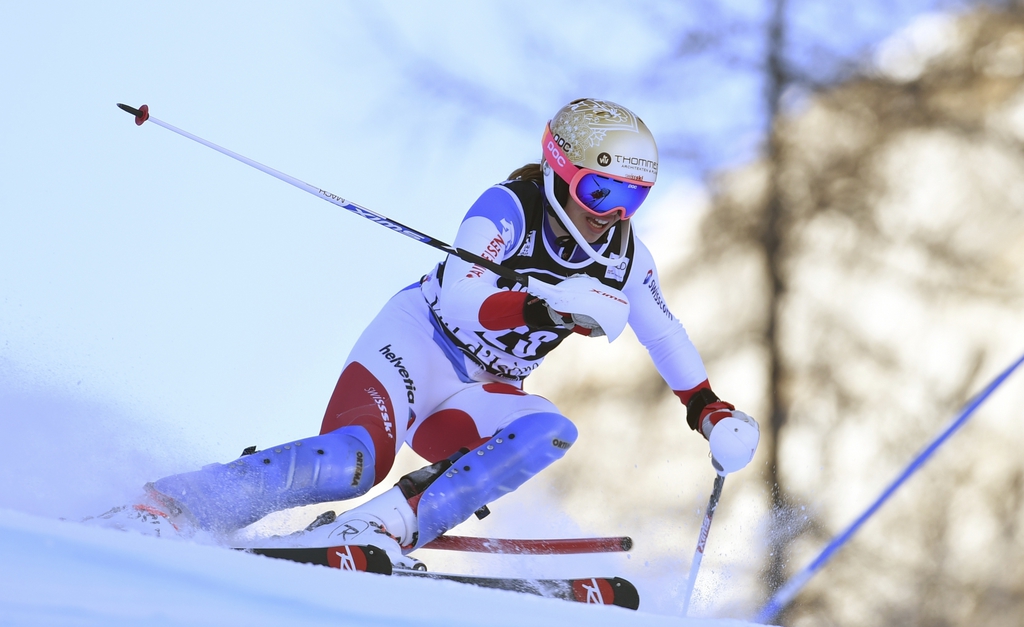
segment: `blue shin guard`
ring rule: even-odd
[[[577,428],[564,416],[554,413],[536,413],[519,418],[482,445],[459,458],[424,490],[417,504],[418,534],[414,548],[419,548],[468,518],[481,507],[516,489],[536,474],[563,456],[577,438]]]
[[[197,471],[166,477],[148,485],[156,492],[171,499],[189,513],[200,527],[208,531],[229,532],[245,527],[272,512],[301,505],[352,498],[365,493],[374,483],[374,448],[370,436],[362,427],[348,426],[329,433],[288,443],[248,455],[226,464],[210,464]]]

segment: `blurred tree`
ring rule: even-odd
[[[1020,263],[1024,242],[1024,199],[1021,114],[1024,97],[1024,18],[1018,6],[1009,4],[997,10],[982,9],[962,15],[925,17],[879,49],[878,70],[816,94],[798,112],[778,118],[773,134],[781,155],[762,177],[773,176],[784,217],[786,295],[780,302],[779,354],[785,371],[779,388],[790,427],[775,428],[778,481],[809,501],[826,488],[852,491],[893,475],[960,405],[1021,348],[1020,309],[1024,299],[1024,277]],[[961,457],[942,456],[899,503],[881,514],[873,535],[857,539],[857,555],[844,555],[792,614],[793,623],[1006,624],[1022,615],[1021,543],[996,532],[982,541],[978,529],[1019,524],[1021,459],[1011,451],[1022,444],[1020,429],[990,423],[998,414],[989,410],[960,445]],[[710,229],[731,224],[729,213],[752,211],[724,182]],[[822,512],[826,527],[836,529],[853,517],[844,504],[835,502]],[[870,579],[877,595],[861,596],[858,612],[843,607],[843,597]],[[807,476],[811,465],[800,465],[801,445],[817,450],[822,477]],[[832,576],[851,584],[842,593],[827,586]],[[770,586],[781,579],[774,558],[768,572]],[[776,500],[777,512],[786,508],[786,498]]]
[[[540,96],[510,95],[508,87],[481,83],[408,53],[410,72],[439,100],[514,118],[542,114],[584,92],[633,105],[658,132],[664,172],[679,168],[708,181],[708,194],[678,200],[692,210],[638,216],[638,227],[655,249],[669,302],[695,338],[719,393],[755,415],[762,424],[762,444],[753,468],[729,479],[709,550],[724,544],[729,583],[704,594],[718,597],[704,603],[748,613],[760,598],[726,591],[760,583],[764,599],[827,538],[855,516],[957,407],[1007,360],[1022,339],[1018,312],[1024,290],[1024,193],[1020,150],[1024,127],[1021,9],[1015,2],[821,2],[772,0],[761,3],[695,2],[682,12],[652,2],[631,13],[653,40],[667,43],[645,57],[637,71],[614,71],[545,37],[529,38]],[[1024,443],[1020,427],[992,423],[994,404],[961,439],[962,457],[941,456],[871,526],[795,604],[785,622],[813,624],[941,623],[944,615],[989,624],[1020,614],[1022,467],[1013,451]],[[647,566],[666,577],[685,577],[686,563],[710,480],[705,444],[685,428],[682,411],[642,352],[622,341],[610,347],[581,340],[556,353],[529,385],[553,399],[584,428],[581,441],[551,473],[571,510],[638,536],[646,555],[670,555]],[[879,45],[881,39],[916,15],[913,25]],[[761,572],[743,572],[754,556],[764,560]],[[967,548],[988,555],[980,571]],[[742,521],[765,517],[759,531]],[[553,7],[543,27],[559,22]]]
[[[728,371],[748,369],[742,355],[753,355],[755,378],[766,381],[766,397],[760,400],[764,440],[759,456],[772,492],[763,580],[769,592],[783,582],[789,562],[805,563],[821,542],[850,521],[957,409],[1023,345],[1019,311],[1024,299],[1024,158],[1024,21],[1017,6],[922,19],[878,50],[878,71],[861,73],[776,111],[765,157],[748,166],[719,174],[708,209],[692,237],[681,226],[686,254],[662,279],[673,303],[703,302],[710,310],[690,322],[723,396],[736,390]],[[869,529],[816,581],[784,620],[788,624],[1006,624],[1022,616],[1021,541],[1014,535],[1022,516],[1020,447],[1024,440],[1019,424],[992,423],[998,405],[980,413],[975,427],[958,442],[962,456],[941,455]],[[668,428],[651,372],[611,385],[588,371],[583,393],[570,400],[555,388],[549,392],[573,416],[605,415],[600,406],[645,407],[656,433]],[[667,446],[648,436],[631,457],[667,455]],[[749,492],[750,475],[738,474],[732,485],[734,508]],[[595,467],[596,459],[576,459],[559,469],[570,476]],[[638,503],[658,492],[652,487],[631,503],[657,516],[659,503]],[[815,525],[809,527],[797,503],[814,503]],[[782,99],[781,80],[772,80],[768,98]]]
[[[753,356],[755,374],[745,380],[764,380],[764,398],[751,399],[762,424],[764,476],[772,490],[762,578],[767,594],[782,584],[793,557],[809,558],[811,550],[857,515],[854,503],[866,504],[883,486],[952,413],[1020,348],[1019,310],[1024,296],[1024,191],[1020,141],[1024,136],[1024,51],[1019,8],[1013,4],[951,16],[927,15],[877,50],[877,70],[864,67],[833,85],[794,91],[793,85],[809,86],[786,60],[786,9],[777,1],[767,31],[765,101],[771,126],[762,159],[714,177],[710,206],[693,237],[678,238],[688,253],[662,276],[672,304],[702,302],[712,310],[690,323],[721,395],[743,398],[723,372],[748,368],[743,356]],[[978,547],[977,529],[993,526],[1016,530],[1021,515],[1021,463],[1011,451],[1024,443],[1019,429],[999,425],[989,437],[972,436],[961,460],[942,457],[945,467],[927,470],[921,484],[904,488],[911,500],[880,515],[883,527],[833,567],[783,620],[809,624],[938,624],[962,616],[972,624],[996,624],[1021,614],[1020,543],[1005,532],[991,535],[980,570],[960,546]],[[589,416],[642,409],[643,419],[656,434],[670,429],[653,373],[634,362],[642,376],[613,384],[593,372],[571,392],[545,388],[572,416]],[[670,446],[649,437],[615,440],[625,458],[666,457]],[[627,502],[654,516],[672,515],[653,503],[639,503],[659,493],[649,488]],[[567,463],[560,470],[572,478],[600,463],[596,454]],[[814,526],[797,504],[815,503]],[[580,373],[578,354],[558,363]],[[750,490],[735,483],[732,496],[748,497]],[[857,594],[859,608],[844,600]]]

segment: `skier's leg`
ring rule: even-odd
[[[351,352],[329,402],[319,436],[280,445],[226,464],[211,464],[199,470],[161,479],[147,486],[162,505],[187,511],[202,529],[221,532],[231,531],[248,525],[273,511],[308,504],[353,498],[361,495],[387,475],[414,411],[414,404],[438,402],[429,392],[416,389],[416,381],[422,381],[427,390],[436,389],[439,394],[451,395],[451,384],[435,380],[430,360],[444,357],[430,339],[433,330],[425,316],[429,314],[417,289],[396,294],[366,329]]]
[[[326,409],[320,432],[325,434],[341,428],[357,425],[365,428],[373,442],[374,458],[374,485],[384,479],[393,465],[397,451],[406,440],[406,435],[418,415],[429,415],[433,408],[465,386],[453,369],[444,353],[433,338],[435,331],[430,322],[431,313],[416,285],[398,293],[366,329],[353,348]]]
[[[394,399],[389,387],[370,371],[359,359],[359,354],[354,350],[337,383],[325,413],[321,428],[321,436],[345,429],[360,428],[367,433],[373,453],[370,486],[374,485],[385,477],[394,463],[398,428],[396,417],[403,410],[407,412],[408,404],[399,399]]]
[[[322,435],[299,440],[247,455],[227,464],[210,464],[199,470],[166,477],[148,485],[155,498],[172,508],[179,508],[189,515],[202,529],[219,532],[228,532],[244,527],[275,511],[304,504],[352,498],[366,492],[373,485],[373,442],[366,429],[359,426],[351,426]]]
[[[423,419],[415,423],[406,436],[406,440],[417,454],[431,462],[437,462],[448,458],[462,449],[474,449],[516,419],[534,413],[560,413],[555,405],[543,397],[526,393],[521,388],[510,383],[486,382],[465,386],[455,394],[446,398],[444,402]]]
[[[564,455],[577,438],[576,427],[543,398],[526,394],[503,384],[484,384],[471,387],[451,397],[410,435],[415,450],[431,459],[460,446],[451,456],[403,477],[395,487],[361,506],[339,516],[336,523],[322,532],[350,543],[375,544],[392,554],[392,562],[403,563],[395,554],[400,550],[407,553],[427,543],[468,518],[481,507],[516,489],[530,478]],[[456,416],[480,417],[471,428]],[[478,434],[482,431],[495,434],[481,442]],[[444,441],[442,431],[458,436],[451,441]],[[460,427],[446,432],[454,424]],[[422,447],[431,442],[431,449]]]
[[[577,438],[577,428],[565,417],[557,413],[534,413],[517,419],[484,443],[456,460],[427,485],[417,481],[413,472],[397,484],[417,515],[418,533],[410,550],[421,547],[470,517],[475,511],[517,488],[545,468],[562,457]]]

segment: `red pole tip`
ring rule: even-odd
[[[144,104],[138,109],[118,102],[117,107],[134,116],[136,124],[140,126],[147,120],[149,119],[149,106]]]

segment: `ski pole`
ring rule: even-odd
[[[712,492],[698,538],[698,541],[693,560],[691,564],[687,586],[684,596],[683,617],[687,616],[689,607],[694,589],[696,579],[702,560],[713,517],[719,501],[726,476],[718,474],[715,479]]]
[[[962,427],[977,409],[1024,361],[1024,354],[998,376],[984,389],[970,401],[946,429],[930,443],[884,491],[875,502],[848,527],[834,538],[811,563],[781,587],[761,609],[753,621],[759,623],[767,623],[786,607],[817,571],[821,569],[829,560],[907,479],[922,466],[933,453],[957,430]]]
[[[557,282],[538,277],[524,275],[477,254],[455,247],[320,188],[314,186],[187,132],[151,116],[147,105],[141,105],[138,109],[118,102],[119,108],[135,116],[135,123],[140,126],[148,121],[214,150],[320,198],[348,211],[415,240],[488,270],[525,287],[527,292],[546,301],[559,299],[562,293],[552,284]],[[601,318],[592,313],[610,342],[617,338],[627,323],[629,306],[627,301],[603,290],[591,288],[589,292],[605,299]]]
[[[135,123],[140,126],[148,121],[214,150],[329,202],[339,207],[391,230],[482,267],[525,286],[537,287],[539,279],[534,279],[531,283],[528,277],[471,252],[456,248],[442,241],[411,228],[332,193],[304,182],[289,175],[264,165],[169,124],[150,115],[148,105],[143,104],[137,109],[128,105],[117,103],[119,108],[135,116]]]

